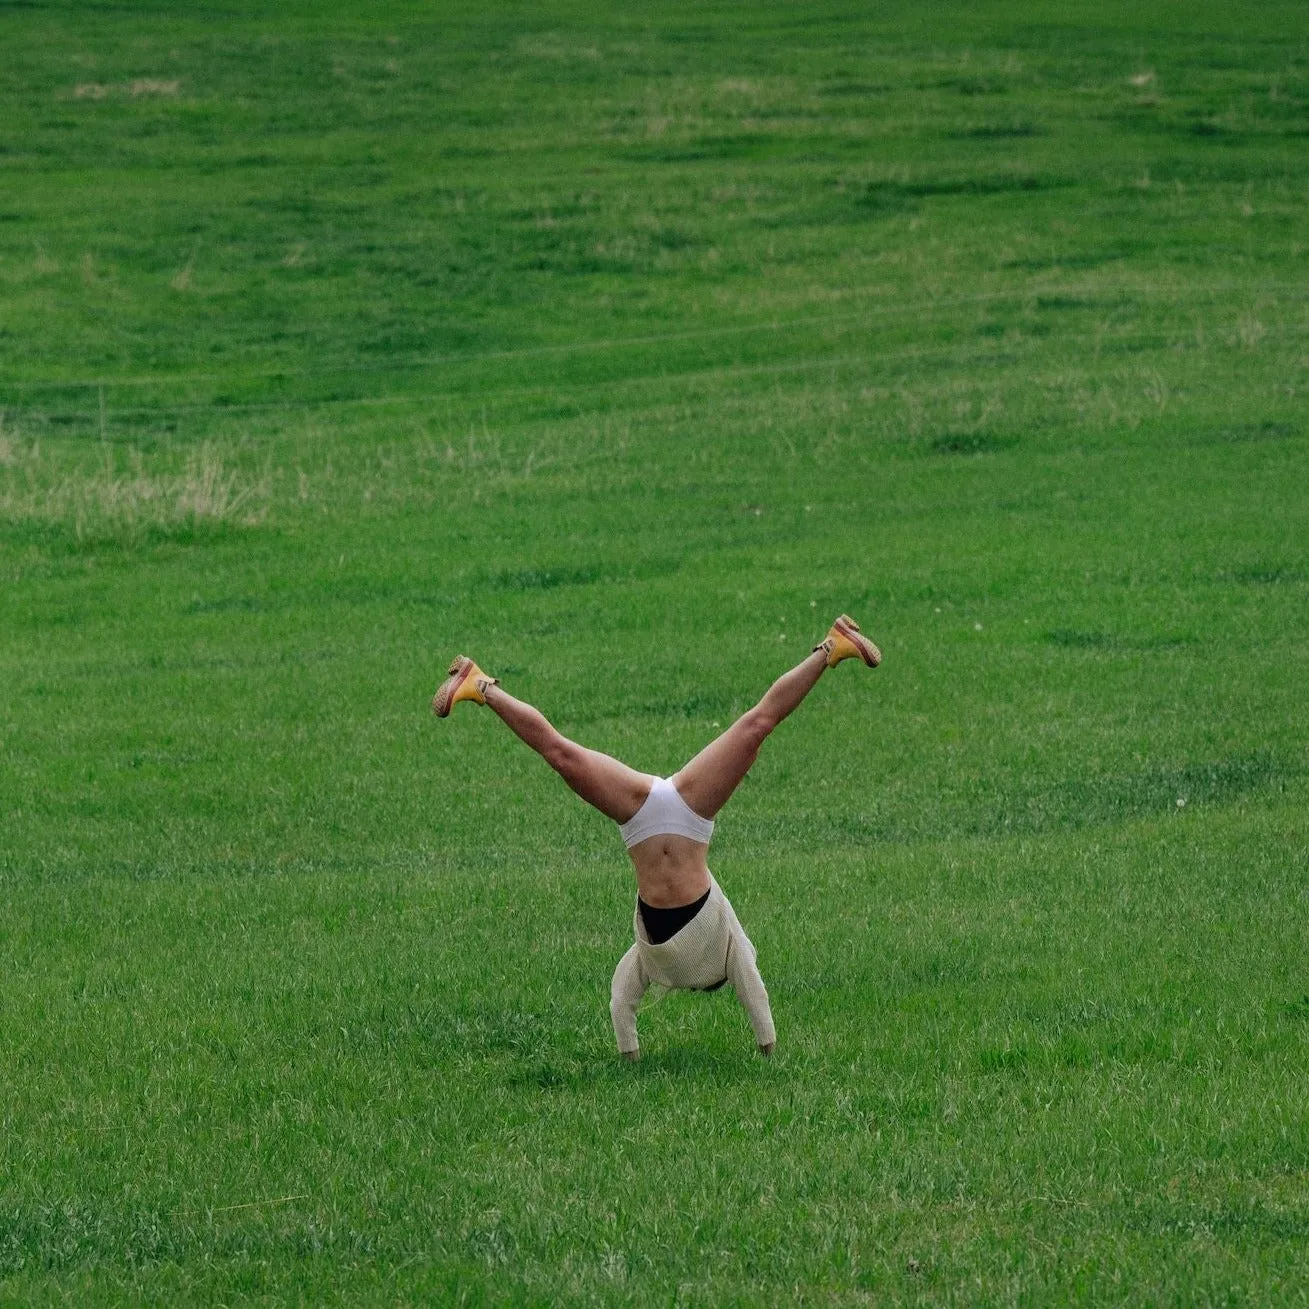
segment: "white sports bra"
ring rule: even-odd
[[[643,805],[629,821],[620,825],[620,833],[628,849],[653,836],[667,834],[680,835],[708,845],[714,828],[714,822],[695,813],[685,802],[670,779],[654,778],[650,792]]]

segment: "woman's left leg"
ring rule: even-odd
[[[763,742],[776,726],[794,710],[811,690],[828,666],[828,652],[820,647],[773,684],[758,704],[743,715],[680,770],[672,780],[683,800],[697,813],[706,818],[713,818],[730,797],[756,759]]]
[[[496,685],[490,683],[483,692],[485,704],[526,744],[539,754],[565,781],[575,793],[616,822],[623,823],[631,819],[644,803],[651,786],[651,779],[610,756],[582,746],[566,738],[533,706],[515,698]]]

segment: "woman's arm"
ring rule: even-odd
[[[634,943],[620,961],[614,973],[611,990],[611,1016],[619,1051],[626,1058],[633,1061],[639,1058],[639,1046],[635,1020],[636,1010],[650,983],[642,965],[637,947]]]
[[[776,1032],[772,1018],[768,995],[756,963],[756,950],[732,913],[730,921],[730,932],[727,963],[728,978],[749,1017],[760,1052],[767,1056],[773,1052],[776,1044]]]

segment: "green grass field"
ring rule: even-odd
[[[0,1303],[920,1304],[1309,1304],[1309,154],[1309,16],[1302,3],[886,4],[588,6],[0,4]],[[720,821],[710,861],[759,948],[781,1042],[765,1062],[731,993],[668,996],[641,1013],[642,1063],[617,1060],[607,1010],[610,971],[630,940],[633,884],[618,836],[484,710],[433,721],[427,703],[452,654],[466,650],[574,737],[651,772],[671,773],[847,610],[886,651],[877,673],[843,664],[778,732]]]

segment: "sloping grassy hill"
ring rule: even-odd
[[[0,1296],[17,1302],[908,1303],[1303,1303],[1309,1266],[1307,875],[1309,612],[1305,141],[1309,126],[1309,28],[1302,6],[1126,5],[707,7],[296,8],[0,5],[0,886]],[[609,973],[629,941],[632,885],[616,832],[475,708],[434,723],[426,703],[452,654],[466,650],[580,741],[671,773],[849,609],[887,653],[876,674],[843,665],[777,734],[719,823],[711,861],[758,946],[780,1033],[778,1057],[760,1061],[732,995],[670,996],[642,1012],[643,1063],[618,1064],[606,1013]]]

